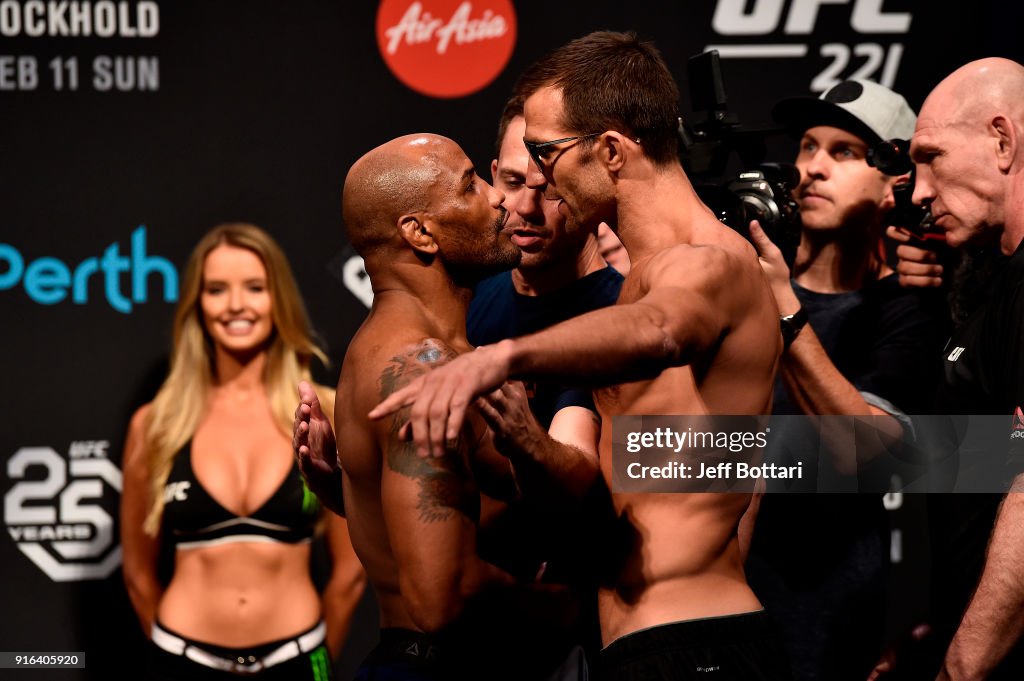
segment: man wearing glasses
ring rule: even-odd
[[[761,414],[769,411],[774,373],[782,345],[777,309],[751,245],[719,222],[699,200],[678,161],[676,145],[678,90],[657,50],[630,34],[599,32],[570,43],[534,65],[523,79],[534,86],[525,93],[526,145],[533,160],[525,182],[555,202],[563,215],[596,232],[599,222],[606,221],[619,236],[633,264],[617,304],[524,337],[479,348],[399,389],[370,414],[377,418],[410,404],[412,432],[420,456],[442,455],[444,441],[458,433],[472,399],[497,389],[509,378],[558,376],[591,383],[602,422],[600,449],[602,474],[612,484],[612,418],[624,414]],[[737,528],[751,498],[748,494],[613,494],[618,534],[606,539],[599,604],[603,644],[602,679],[788,679],[789,668],[758,600],[745,581]]]

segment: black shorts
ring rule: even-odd
[[[510,648],[479,647],[470,645],[458,646],[421,632],[395,628],[387,628],[380,631],[380,641],[359,668],[354,681],[588,681],[588,673],[586,659],[582,648],[578,646],[566,649],[556,665],[542,660],[537,651],[526,647]]]
[[[752,613],[685,621],[644,629],[619,638],[601,651],[598,664],[598,678],[603,681],[789,681],[792,677],[788,660],[765,611]]]
[[[247,648],[230,648],[188,639],[158,623],[154,622],[144,678],[148,681],[224,681],[241,677],[255,678],[264,681],[328,681],[333,678],[332,663],[324,642],[325,624],[321,622],[311,629],[293,637],[270,642]]]
[[[443,658],[443,648],[434,637],[419,632],[395,628],[385,628],[380,631],[380,640],[376,647],[372,650],[357,671],[354,681],[431,681],[454,678],[445,667],[449,665]]]

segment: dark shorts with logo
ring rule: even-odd
[[[781,644],[775,635],[770,620],[764,611],[754,613],[686,621],[649,628],[621,637],[600,652],[598,678],[602,681],[788,681],[792,678],[789,664]]]
[[[416,631],[394,628],[387,628],[380,631],[380,640],[376,647],[372,650],[357,671],[354,681],[429,681],[459,677],[450,675],[450,670],[444,668],[451,664],[443,659],[443,648],[433,637]]]

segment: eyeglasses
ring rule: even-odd
[[[603,134],[603,132],[597,132],[584,135],[568,137],[544,142],[530,142],[524,138],[524,143],[529,154],[539,169],[544,170],[545,164],[543,156],[547,155],[546,149],[555,145],[571,142],[576,142]]]

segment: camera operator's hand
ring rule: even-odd
[[[943,281],[943,267],[939,262],[939,256],[935,251],[912,245],[916,240],[914,236],[903,228],[891,226],[886,231],[887,237],[901,244],[895,249],[898,260],[896,269],[901,286],[909,288],[926,288],[942,286]]]
[[[801,303],[792,289],[791,280],[791,273],[779,248],[770,240],[756,220],[752,220],[749,226],[751,239],[759,255],[759,261],[768,280],[781,316],[794,314],[800,309]]]

